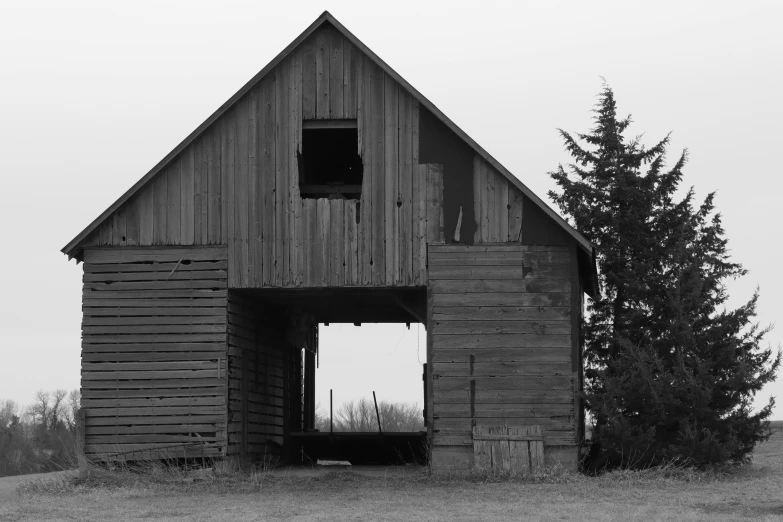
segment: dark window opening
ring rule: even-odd
[[[303,122],[302,152],[299,156],[299,184],[301,197],[312,199],[322,198],[335,199],[360,199],[363,175],[363,166],[361,157],[358,153],[358,133],[355,120],[315,120]]]

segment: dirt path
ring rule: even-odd
[[[5,477],[0,477],[0,503],[6,502],[15,495],[16,487],[20,484],[31,481],[42,480],[54,480],[62,478],[76,471],[70,470],[63,471],[13,476]]]

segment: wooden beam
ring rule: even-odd
[[[323,129],[357,129],[357,119],[319,119],[317,120],[304,120],[302,123],[302,130]]]
[[[394,292],[390,292],[389,295],[394,302],[401,308],[412,316],[417,321],[423,324],[426,324],[426,308],[424,313],[416,309],[414,304],[409,302]]]

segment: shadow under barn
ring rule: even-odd
[[[228,454],[246,460],[269,463],[314,464],[319,460],[338,460],[358,464],[374,464],[391,465],[412,463],[427,464],[428,442],[427,432],[319,432],[316,428],[315,384],[318,352],[318,323],[426,323],[426,288],[333,288],[329,289],[274,289],[228,290]],[[426,412],[426,390],[422,389]]]

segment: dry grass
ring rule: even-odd
[[[95,468],[74,478],[45,482],[37,481],[21,487],[13,500],[0,508],[0,520],[306,520],[560,520],[564,519],[617,520],[641,519],[668,520],[735,520],[744,518],[783,520],[783,425],[779,425],[770,441],[758,448],[752,465],[730,470],[702,472],[674,467],[659,468],[638,472],[616,472],[597,477],[546,472],[530,479],[482,474],[430,475],[420,470],[369,478],[350,472],[333,472],[310,477],[299,477],[263,471],[241,471],[217,465],[209,472],[186,472],[173,467],[155,466],[140,470],[124,468],[111,471]]]

